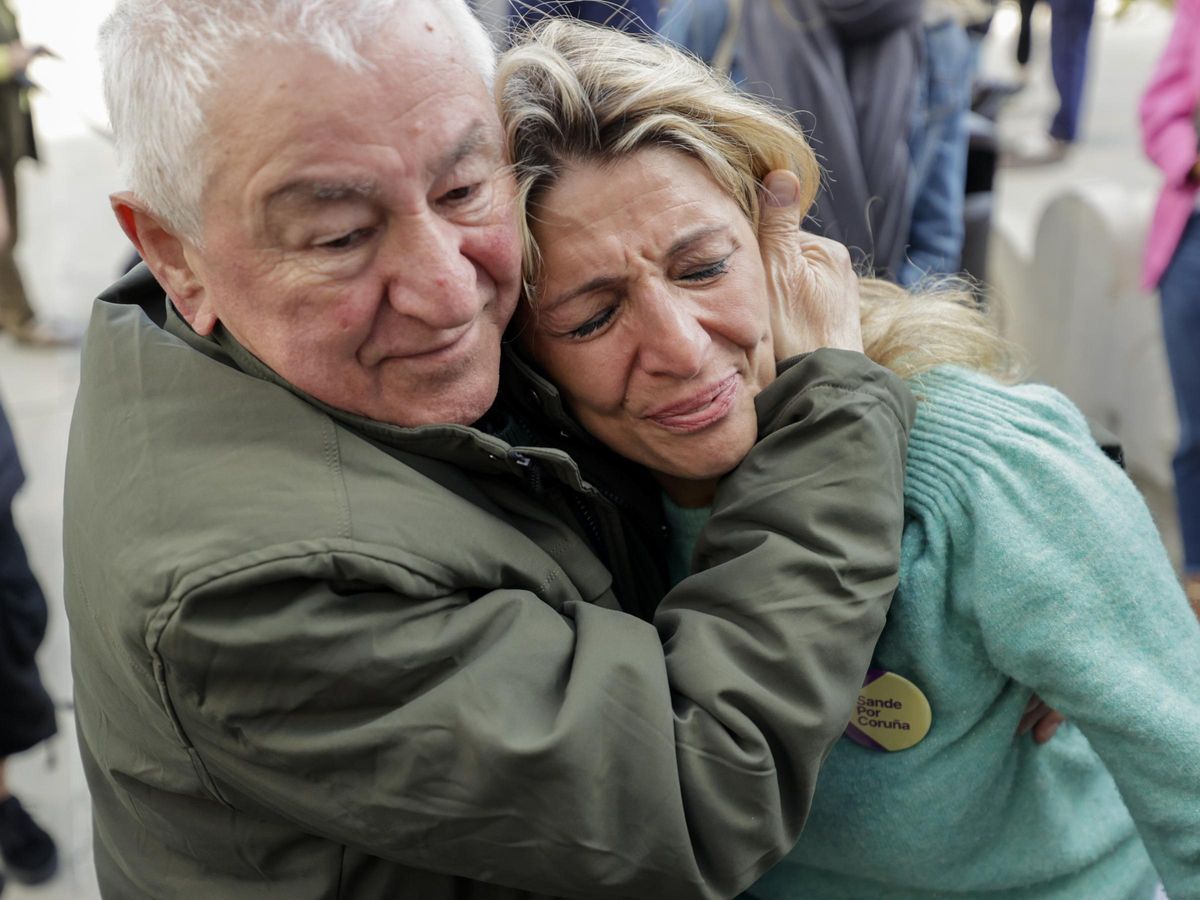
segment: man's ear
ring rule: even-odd
[[[110,204],[121,228],[133,244],[175,306],[197,334],[206,335],[211,333],[217,321],[201,273],[197,272],[189,253],[190,245],[167,226],[138,198],[129,191],[110,194]]]

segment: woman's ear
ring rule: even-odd
[[[131,192],[120,192],[110,195],[110,203],[118,223],[175,306],[198,334],[208,335],[218,320],[209,303],[203,280],[191,257],[189,242],[165,223]]]

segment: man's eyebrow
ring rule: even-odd
[[[490,150],[489,156],[499,157],[499,142],[493,138],[491,131],[483,121],[477,119],[450,150],[434,161],[429,170],[434,176],[441,176],[451,171],[463,161],[486,150]]]
[[[333,181],[300,179],[287,183],[273,191],[266,200],[266,208],[283,203],[296,202],[314,205],[340,202],[349,199],[372,200],[379,194],[379,184],[373,180]]]
[[[539,307],[540,311],[547,312],[573,299],[593,292],[612,289],[620,285],[624,280],[622,276],[601,275],[563,293]],[[666,254],[668,260],[691,248],[695,244],[715,235],[728,234],[728,226],[723,224],[712,224],[702,225],[680,237],[671,245]]]

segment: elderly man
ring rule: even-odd
[[[735,894],[789,847],[799,832],[819,762],[844,725],[895,582],[901,521],[901,468],[912,398],[861,355],[826,349],[799,358],[759,400],[764,435],[813,464],[787,473],[746,465],[728,477],[704,540],[706,569],[663,597],[657,491],[587,441],[563,414],[556,391],[514,356],[502,362],[501,337],[518,298],[519,250],[499,125],[490,97],[491,46],[460,0],[124,0],[103,31],[109,111],[132,191],[112,197],[118,219],[148,263],[100,298],[90,328],[69,450],[65,542],[80,744],[94,802],[96,867],[106,898],[314,898],[721,897]],[[764,218],[764,235],[793,235],[799,216],[781,195]],[[155,327],[134,304],[165,292],[167,326]],[[821,264],[801,260],[782,272],[817,279]]]

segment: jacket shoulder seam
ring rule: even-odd
[[[910,427],[901,415],[896,402],[887,391],[881,394],[871,391],[864,391],[860,385],[853,385],[834,383],[812,385],[802,389],[800,395],[812,392],[830,392],[850,396],[859,397],[885,407],[903,430],[907,432]]]
[[[319,555],[346,557],[353,556],[379,561],[403,568],[424,579],[432,581],[426,573],[416,572],[401,563],[358,549],[330,548],[323,554],[315,554],[301,550],[276,554],[268,559],[260,559],[223,571],[211,578],[203,577],[204,572],[228,564],[231,560],[225,559],[208,565],[186,577],[161,605],[146,628],[146,644],[153,670],[152,674],[163,711],[170,721],[172,730],[191,761],[194,770],[203,787],[219,802],[232,809],[233,805],[222,793],[216,781],[208,770],[198,750],[189,737],[177,713],[167,682],[167,665],[160,650],[160,644],[167,629],[189,597],[226,579],[244,574],[258,568],[273,566],[291,559],[303,559],[310,560]]]

